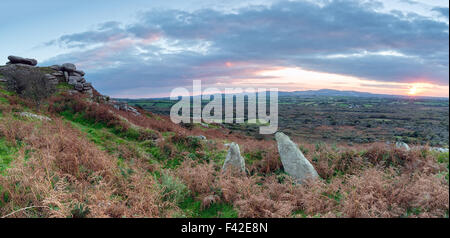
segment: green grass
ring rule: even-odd
[[[72,86],[65,82],[61,83],[59,83],[56,87],[56,88],[62,90],[60,91],[64,91],[73,89],[73,86]]]
[[[7,104],[10,102],[5,98],[0,96],[0,104]]]
[[[42,73],[46,74],[50,74],[56,71],[49,67],[40,67],[38,68]]]
[[[177,162],[174,166],[174,161],[168,160],[167,155],[163,152],[151,141],[138,141],[139,131],[132,129],[126,132],[121,132],[114,128],[111,128],[102,123],[96,123],[86,119],[80,115],[75,115],[69,111],[66,111],[60,114],[75,128],[85,133],[88,139],[96,144],[101,149],[112,155],[117,157],[118,159],[122,159],[123,148],[136,153],[145,158],[151,163],[157,163],[157,161],[164,165],[171,164],[167,167],[175,167],[181,162]],[[123,168],[122,173],[124,176],[128,174],[127,168]]]
[[[11,96],[15,93],[6,90],[1,87],[0,88],[0,93],[6,95]]]
[[[11,145],[3,138],[0,138],[0,174],[4,172],[4,170],[8,167],[10,163],[14,158],[18,150],[18,147],[15,147]]]
[[[444,177],[448,182],[449,180],[449,152],[444,152],[446,153],[440,153],[437,155],[437,159],[438,163],[445,164],[446,164],[447,170],[440,173],[440,176],[444,176]]]
[[[155,106],[161,108],[169,108],[175,104],[173,103],[156,103]]]
[[[307,214],[302,210],[296,210],[298,211],[294,211],[292,215],[293,217],[297,217],[306,218],[307,216]]]

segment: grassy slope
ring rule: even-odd
[[[84,119],[82,115],[73,113],[69,111],[61,113],[66,121],[70,122],[73,127],[85,133],[88,138],[102,149],[109,153],[117,158],[117,163],[123,175],[132,173],[127,165],[124,161],[127,160],[120,153],[118,146],[125,146],[131,150],[136,151],[143,157],[147,159],[149,164],[159,164],[165,169],[176,169],[180,164],[181,157],[175,156],[170,158],[162,152],[160,148],[147,141],[136,141],[133,137],[125,133],[120,133],[113,129],[102,123],[98,123]],[[231,204],[214,204],[206,209],[202,209],[200,201],[195,201],[192,196],[187,196],[184,200],[180,202],[180,207],[184,212],[178,216],[187,217],[210,218],[215,217],[230,218],[237,217],[237,213]],[[175,144],[177,151],[189,153],[189,157],[195,159],[202,159],[191,146],[190,148],[180,144]],[[216,162],[223,162],[225,154],[224,151],[205,151],[209,156],[214,157]],[[158,178],[160,174],[154,173],[153,175]],[[167,136],[171,133],[163,133]]]

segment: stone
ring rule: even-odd
[[[56,77],[54,75],[50,74],[45,74],[45,76],[44,74],[45,78],[51,80],[52,79],[56,79]]]
[[[84,82],[83,84],[83,88],[86,90],[92,89],[92,87],[91,83]]]
[[[83,84],[81,83],[75,83],[74,88],[75,90],[79,91],[83,91]]]
[[[240,152],[239,145],[233,142],[232,142],[229,147],[229,148],[222,170],[224,172],[231,170],[235,172],[245,173],[245,163],[244,159],[241,155]]]
[[[28,68],[30,69],[37,68],[33,66],[28,64],[19,63],[13,64],[9,62],[9,65],[8,63],[5,65],[10,66],[18,66],[24,68]]]
[[[308,161],[300,150],[298,146],[293,142],[291,140],[288,136],[281,132],[277,132],[275,135],[276,140],[278,145],[278,149],[283,166],[286,173],[294,178],[295,178],[296,182],[301,184],[308,179],[315,179],[319,177],[318,173],[314,168],[312,164]]]
[[[76,66],[74,64],[70,63],[64,63],[62,66],[62,70],[68,72],[72,72],[76,71]]]
[[[34,66],[36,66],[38,62],[34,59],[24,58],[17,56],[8,56],[9,61],[13,64],[24,64]]]
[[[33,119],[37,119],[43,121],[51,121],[51,118],[45,116],[37,115],[32,113],[26,112],[22,112],[18,114],[20,115],[20,116],[29,118]]]
[[[441,153],[448,153],[449,151],[449,149],[448,148],[436,147],[431,147],[430,150],[433,151]]]
[[[82,75],[76,72],[72,72],[68,74],[72,76],[77,76],[82,77]]]
[[[7,80],[3,78],[0,78],[0,82],[7,82]]]
[[[58,84],[58,79],[54,76],[51,74],[45,74],[44,76],[51,84],[56,85]]]
[[[66,82],[69,82],[69,76],[68,72],[64,71],[64,77]]]
[[[62,71],[62,67],[59,65],[53,65],[48,68],[50,68],[57,71]]]
[[[198,136],[188,136],[199,140],[206,140],[206,137],[204,135],[200,135]]]
[[[74,72],[81,76],[84,76],[85,74],[85,72],[81,70],[75,70]]]
[[[410,150],[410,147],[404,142],[396,142],[396,146],[399,150],[400,149],[408,151]]]
[[[62,71],[59,71],[51,73],[51,75],[55,76],[56,77],[60,77],[64,76],[64,73]]]
[[[206,140],[207,139],[204,135],[200,135],[196,137],[201,140]]]
[[[73,85],[81,81],[82,77],[78,76],[69,76],[69,78],[68,83],[72,85]]]
[[[137,116],[139,116],[142,114],[138,112],[138,110],[132,107],[127,105],[127,107],[126,111],[130,111],[131,112]]]
[[[45,98],[51,95],[55,90],[54,84],[49,81],[46,77],[48,77],[38,68],[30,65],[22,64],[11,64],[0,67],[0,73],[3,77],[7,79],[7,83],[6,87],[8,91],[14,92],[24,97],[29,98],[33,100],[40,100]]]

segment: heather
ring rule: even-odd
[[[251,136],[229,131],[221,126],[211,124],[206,128],[199,125],[177,125],[172,123],[168,117],[139,109],[139,115],[116,109],[100,97],[90,98],[83,94],[70,94],[61,83],[53,95],[36,105],[33,101],[2,89],[0,93],[0,217],[244,217],[288,217],[292,218],[315,217],[448,217],[449,201],[449,154],[433,151],[426,146],[416,146],[407,151],[382,142],[351,145],[345,144],[315,143],[301,139],[295,140],[300,149],[318,172],[320,179],[297,184],[285,173],[273,138],[257,139]],[[237,142],[246,163],[246,175],[221,172],[227,151],[226,143]],[[24,111],[50,117],[52,121],[43,121],[21,117],[18,113]]]

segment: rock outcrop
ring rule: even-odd
[[[26,112],[23,112],[19,113],[20,116],[29,118],[34,119],[36,119],[42,121],[51,121],[51,118],[50,118],[46,116],[37,115],[32,113]]]
[[[92,97],[93,93],[93,88],[91,83],[86,82],[85,77],[85,72],[77,69],[76,65],[72,63],[65,63],[61,65],[53,65],[46,68],[54,71],[50,73],[47,70],[44,78],[49,81],[51,85],[56,85],[60,82],[67,82],[68,84],[72,85],[75,90],[79,92],[86,93]],[[8,56],[9,61],[6,66],[2,67],[2,71],[3,71],[8,75],[8,72],[19,71],[17,67],[23,67],[19,69],[23,72],[25,67],[30,67],[34,68],[39,69],[39,67],[33,67],[37,64],[37,60],[25,58],[17,56]],[[5,79],[1,81],[8,81]],[[13,75],[17,73],[15,73],[9,75]]]
[[[32,66],[36,66],[37,64],[38,63],[36,59],[25,58],[17,56],[11,56],[13,55],[9,56],[8,57],[9,62],[6,64],[23,64]]]
[[[53,65],[49,67],[55,71],[55,72],[51,74],[56,77],[60,78],[64,81],[73,86],[75,90],[79,92],[86,93],[91,96],[93,95],[93,89],[92,84],[86,81],[84,77],[85,76],[85,72],[77,69],[76,65],[72,63],[65,63],[61,65]]]
[[[61,70],[64,71],[66,71],[70,73],[75,71],[76,69],[76,68],[75,64],[71,63],[65,63],[61,66]]]
[[[281,132],[277,132],[275,136],[278,145],[278,149],[283,166],[286,173],[296,179],[296,182],[301,183],[308,179],[315,179],[319,177],[317,173],[312,164],[308,161],[295,143],[291,141],[288,136]]]
[[[9,64],[4,66],[0,66],[0,74],[5,78],[7,90],[14,92],[24,97],[28,98],[37,103],[41,100],[50,96],[55,92],[55,79],[43,73],[40,68],[25,64]]]
[[[107,103],[113,106],[115,109],[124,111],[131,112],[136,115],[141,115],[136,108],[130,106],[125,102],[121,102],[113,100],[108,100]]]
[[[230,144],[227,156],[226,157],[222,170],[224,172],[231,170],[231,171],[241,173],[245,173],[245,163],[244,159],[241,155],[240,152],[239,145],[234,142]]]
[[[7,84],[8,90],[17,92],[18,94],[35,96],[38,95],[43,98],[51,95],[54,91],[57,85],[64,82],[74,87],[66,92],[71,94],[77,93],[85,93],[93,99],[94,89],[91,83],[86,81],[85,77],[86,73],[84,71],[77,69],[76,65],[72,63],[65,63],[61,65],[53,65],[46,67],[34,67],[38,62],[34,59],[29,59],[16,56],[8,56],[9,62],[4,66],[0,66],[0,81]],[[131,112],[137,116],[141,115],[137,109],[126,104],[128,103],[111,100],[106,96],[96,95],[103,98],[106,103],[112,105],[115,109]]]

